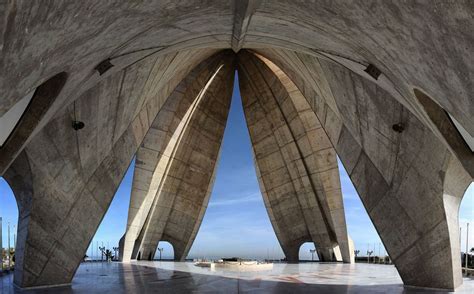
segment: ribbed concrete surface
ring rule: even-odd
[[[473,5],[470,1],[449,1],[399,3],[330,1],[304,2],[273,0],[148,2],[138,3],[127,1],[64,1],[45,4],[39,1],[12,1],[0,4],[0,73],[0,115],[4,114],[23,97],[57,74],[65,71],[67,78],[44,112],[26,114],[22,121],[27,127],[7,141],[0,157],[0,174],[6,178],[18,199],[20,214],[17,255],[16,283],[21,287],[68,283],[72,278],[90,240],[107,209],[126,169],[160,110],[176,87],[195,66],[221,49],[248,49],[270,59],[289,77],[309,105],[334,149],[341,159],[405,284],[409,285],[453,289],[461,285],[458,233],[458,209],[465,189],[474,179],[474,157],[447,117],[446,111],[473,136],[474,132],[474,87],[472,76],[474,72]],[[339,245],[345,237],[340,212],[322,207],[328,224],[332,222]],[[114,66],[101,76],[94,68],[108,58]],[[75,116],[85,122],[86,128],[76,132],[70,125]],[[381,74],[376,80],[363,70],[370,64],[378,68]],[[323,175],[329,182],[337,182],[333,171]],[[290,125],[278,130],[296,133],[298,127]],[[328,142],[308,135],[312,144]],[[401,134],[391,127],[398,124],[404,126]]]
[[[352,254],[349,250],[336,154],[326,133],[305,98],[280,70],[280,78],[260,60],[251,54],[243,52],[239,54],[239,72],[242,100],[257,165],[260,186],[265,199],[266,207],[278,238],[288,260],[293,262],[298,261],[299,248],[304,242],[313,241],[316,245],[320,260],[329,261],[337,259],[332,254],[337,254],[338,259],[350,263]],[[282,80],[286,82],[287,88],[282,84]]]

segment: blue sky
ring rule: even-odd
[[[252,158],[250,140],[245,121],[238,86],[235,86],[228,123],[225,131],[220,161],[210,202],[197,236],[189,254],[189,258],[235,256],[254,258],[282,258],[283,254],[273,230],[260,193]],[[381,242],[354,188],[342,165],[339,164],[348,231],[358,249],[365,254],[368,246],[377,253]],[[114,199],[93,240],[95,252],[97,242],[110,248],[116,246],[125,229],[133,174],[133,161],[118,190]],[[3,244],[6,248],[6,235],[7,223],[17,224],[18,212],[14,197],[7,183],[0,177],[0,215],[3,219]],[[467,221],[471,222],[470,239],[470,247],[474,247],[474,225],[473,221],[474,205],[474,185],[470,185],[461,205],[460,214],[461,225],[464,233]],[[300,259],[312,259],[309,250],[315,246],[307,243],[300,248]],[[172,249],[169,244],[160,243],[159,247],[164,247],[163,255],[166,259],[172,256]],[[462,247],[465,248],[465,234],[463,234]],[[86,254],[91,255],[91,247]]]

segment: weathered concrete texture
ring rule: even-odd
[[[197,95],[196,99],[186,113],[165,149],[157,168],[162,175],[153,209],[149,215],[136,244],[138,253],[141,259],[153,259],[159,241],[169,241],[173,246],[175,260],[184,261],[196,236],[206,209],[214,180],[215,171],[232,95],[234,66],[231,55],[225,60],[223,65],[209,81],[202,81],[200,92],[191,91],[190,95]]]
[[[117,188],[131,160],[149,127],[151,122],[172,90],[195,63],[208,56],[212,51],[204,50],[200,52],[183,52],[162,56],[152,56],[117,73],[83,94],[73,105],[61,112],[39,133],[33,139],[5,175],[19,201],[20,209],[15,282],[18,286],[23,287],[69,283],[114,195]],[[86,122],[86,128],[76,132],[71,126],[74,107],[78,119]]]
[[[30,138],[36,127],[39,122],[47,112],[58,96],[67,80],[67,74],[64,72],[58,74],[46,81],[35,90],[32,97],[31,102],[25,110],[21,117],[3,145],[1,146],[0,159],[0,175],[2,174],[21,151],[18,147],[24,145]]]
[[[459,259],[458,211],[460,201],[472,178],[461,165],[459,161],[435,135],[404,107],[381,88],[347,69],[330,62],[303,54],[281,50],[259,50],[262,54],[274,61],[290,76],[306,98],[321,121],[359,194],[367,211],[399,272],[406,285],[454,289],[462,282]],[[402,123],[405,129],[400,133],[393,131],[392,124]],[[457,189],[446,189],[457,185]]]
[[[354,262],[354,251],[351,244],[352,240],[348,237],[341,191],[339,173],[336,153],[325,130],[322,126],[315,113],[311,108],[305,98],[288,76],[270,61],[261,56],[259,56],[272,71],[285,88],[291,101],[294,105],[304,128],[307,133],[307,138],[306,142],[302,144],[303,148],[309,144],[312,154],[305,158],[310,162],[306,164],[312,173],[311,177],[314,182],[314,186],[320,198],[325,202],[324,209],[329,212],[329,218],[332,222],[339,246],[336,251],[341,255],[344,262]],[[301,143],[305,140],[302,138],[298,140]],[[293,123],[293,128],[299,123]]]
[[[188,50],[230,48],[230,41],[232,30],[232,17],[233,7],[232,3],[209,1],[201,2],[187,1],[166,4],[154,1],[140,4],[119,1],[92,3],[69,1],[45,6],[42,1],[30,2],[16,1],[0,3],[0,67],[2,74],[0,80],[0,115],[2,115],[22,97],[40,85],[49,78],[63,71],[68,73],[68,82],[47,112],[35,126],[31,137],[37,134],[57,113],[61,111],[88,89],[125,68],[151,55],[162,56]],[[110,58],[114,67],[101,77],[93,68],[106,58]],[[28,142],[16,148],[21,151]]]
[[[315,243],[321,261],[334,261],[335,247],[340,246],[344,262],[351,262],[349,249],[336,154],[329,139],[312,109],[296,87],[282,71],[273,72],[260,60],[248,52],[240,52],[238,65],[242,99],[257,166],[260,186],[265,199],[265,204],[275,231],[288,261],[298,261],[299,247],[305,242],[311,241]]]
[[[474,159],[473,152],[469,146],[466,143],[449,116],[449,114],[428,96],[424,93],[417,89],[414,89],[414,94],[444,139],[453,152],[458,158],[465,170],[474,178]]]
[[[182,1],[54,1],[45,5],[43,0],[29,1],[4,1],[0,3],[0,116],[7,112],[19,100],[58,73],[66,72],[68,80],[59,94],[38,117],[23,116],[22,121],[31,121],[25,138],[11,138],[18,146],[9,147],[10,154],[1,154],[0,174],[8,179],[21,206],[17,283],[22,286],[64,283],[69,281],[129,162],[165,100],[190,69],[219,49],[254,49],[274,62],[288,75],[308,101],[348,171],[369,213],[392,256],[406,284],[430,287],[454,288],[460,283],[459,259],[457,250],[456,207],[466,183],[460,183],[460,190],[452,189],[450,173],[465,174],[460,178],[473,181],[473,155],[465,150],[450,121],[434,113],[446,111],[473,136],[474,132],[474,83],[474,36],[471,29],[474,25],[474,5],[472,1],[399,2],[373,1],[290,1],[286,0]],[[78,132],[72,131],[73,101],[76,101],[76,115],[86,123],[86,128]],[[95,66],[109,57],[114,66],[102,76],[97,73]],[[383,72],[376,80],[363,71],[370,63]],[[405,125],[403,133],[394,133],[392,125],[400,122]],[[429,100],[414,93],[414,89],[420,90]]]
[[[206,67],[196,69],[181,82],[162,108],[157,116],[137,153],[137,157],[133,182],[127,229],[121,248],[122,260],[127,262],[131,259],[153,259],[159,241],[168,241],[173,245],[176,261],[185,258],[197,233],[208,202],[212,186],[214,169],[217,165],[217,160],[229,108],[233,82],[234,54],[227,52],[206,63]]]
[[[469,28],[473,26],[474,4],[470,1],[448,1],[401,3],[370,2],[356,3],[339,0],[334,1],[302,2],[284,0],[208,1],[150,2],[138,3],[117,0],[104,2],[67,1],[46,6],[41,0],[8,2],[0,4],[0,24],[2,22],[0,71],[7,74],[0,79],[0,91],[3,95],[0,104],[0,115],[48,78],[62,71],[70,72],[70,79],[63,92],[39,125],[38,130],[63,106],[78,96],[85,85],[97,83],[101,78],[90,73],[96,64],[110,56],[114,62],[124,58],[138,59],[152,52],[166,53],[190,48],[231,48],[233,43],[239,48],[285,48],[322,56],[329,55],[340,63],[348,62],[362,66],[372,63],[382,70],[383,78],[389,81],[401,95],[397,98],[425,123],[430,124],[429,118],[423,114],[412,92],[413,86],[423,90],[452,115],[472,134],[474,133],[474,103],[469,95],[474,91],[470,76],[474,72],[473,53],[474,38]]]

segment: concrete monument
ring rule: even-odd
[[[11,1],[0,4],[0,72],[0,173],[9,183],[19,204],[19,215],[15,283],[22,288],[69,284],[132,159],[136,156],[134,178],[126,232],[121,242],[121,260],[150,259],[160,239],[172,243],[178,260],[186,258],[207,207],[229,107],[234,73],[238,70],[240,87],[263,198],[276,235],[289,261],[296,261],[299,245],[310,240],[316,244],[321,259],[351,262],[352,243],[347,233],[336,155],[338,155],[406,286],[455,289],[462,283],[459,255],[458,209],[464,193],[474,176],[474,83],[473,3],[468,1],[375,2],[262,0],[145,2],[119,1],[54,1],[47,4],[39,1]]]

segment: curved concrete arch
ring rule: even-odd
[[[160,80],[149,80],[157,85],[148,85],[153,90],[166,84],[169,78],[176,76],[180,79],[183,75],[183,65],[185,71],[189,71],[190,69],[216,52],[216,49],[201,49],[195,48],[191,51],[163,50],[143,50],[116,57],[112,59],[113,67],[103,74],[99,75],[95,69],[87,70],[79,81],[76,75],[69,76],[68,82],[54,98],[55,98],[45,111],[39,118],[37,114],[32,115],[28,112],[22,120],[29,122],[27,127],[32,128],[23,144],[15,144],[15,149],[17,154],[25,147],[25,143],[35,136],[59,113],[69,111],[67,108],[75,101],[97,88],[97,84],[106,83],[112,76],[116,76],[122,72],[141,64],[158,59],[162,59],[166,62],[170,62],[170,66],[158,69],[165,72],[164,78]],[[9,161],[1,159],[4,157],[8,157],[5,150],[0,156],[0,173],[1,175],[13,158]],[[42,84],[38,89],[43,89],[46,84],[50,85],[53,79]],[[38,121],[35,125],[31,125],[31,121]],[[131,112],[130,115],[136,115],[136,112]],[[53,93],[46,93],[50,96]]]
[[[306,59],[313,57],[303,56],[299,53],[285,52],[287,59],[277,58],[284,53],[274,50],[265,54],[279,65],[299,88],[319,118],[348,173],[371,219],[406,285],[455,289],[461,282],[460,271],[448,266],[445,271],[433,271],[440,264],[452,264],[457,253],[456,246],[452,246],[458,239],[458,230],[448,229],[453,226],[452,220],[457,219],[458,212],[443,202],[443,186],[449,161],[457,160],[441,140],[408,110],[391,97],[388,93],[344,68],[322,60],[317,61],[323,70],[321,71],[329,85],[331,91],[322,91],[321,81],[308,79],[295,70],[313,64]],[[429,244],[439,244],[438,248],[426,255],[425,248],[431,248]],[[392,129],[392,125],[402,123],[403,128],[400,133]],[[329,104],[335,101],[339,114],[334,113]],[[306,73],[319,71],[306,68]],[[439,246],[445,248],[440,253]]]
[[[15,197],[18,207],[18,216],[17,245],[15,249],[15,267],[21,269],[23,268],[25,264],[32,255],[30,250],[26,250],[26,240],[29,228],[30,216],[30,212],[32,207],[34,194],[33,175],[26,153],[23,151],[18,155],[16,160],[4,175],[4,178],[10,186]],[[18,270],[18,279],[23,279],[23,274],[21,270]]]
[[[431,98],[420,90],[414,88],[414,94],[433,123],[437,128],[433,131],[441,133],[441,137],[446,141],[447,145],[450,149],[457,157],[464,168],[474,178],[474,158],[473,153],[452,121],[449,114],[442,108]]]
[[[172,248],[173,252],[173,258],[171,259],[175,260],[176,254],[175,245],[169,240],[162,239],[159,243],[165,242],[168,243],[171,248]],[[160,248],[156,248],[157,252],[159,249]],[[151,259],[149,260],[151,260],[155,259],[153,258]],[[158,243],[157,245],[159,245]],[[163,247],[162,249],[164,249]]]
[[[447,230],[451,238],[450,237],[451,254],[452,254],[450,262],[447,269],[452,271],[457,283],[462,284],[462,278],[458,273],[461,266],[461,260],[459,257],[459,252],[461,252],[461,245],[457,238],[460,226],[459,223],[459,211],[463,197],[470,184],[474,182],[473,178],[466,170],[462,164],[457,158],[452,156],[447,164],[446,173],[443,185],[443,203],[445,208],[447,221]]]
[[[32,134],[37,126],[59,95],[67,80],[67,73],[61,72],[50,78],[36,89],[35,89],[30,101],[14,126],[3,146],[0,147],[0,176],[7,169],[10,164],[23,149],[18,146],[23,146],[30,139]]]
[[[223,59],[220,67],[213,73],[213,77],[207,81],[200,78],[198,82],[202,84],[198,89],[194,84],[186,90],[185,95],[195,96],[195,100],[180,123],[163,153],[166,161],[162,167],[161,158],[157,168],[162,174],[153,204],[135,244],[135,252],[140,252],[143,260],[153,255],[160,240],[165,239],[174,245],[175,253],[175,260],[184,261],[196,236],[206,209],[213,183],[221,143],[229,109],[232,90],[234,66],[232,60],[233,54]],[[193,88],[201,91],[192,93]]]
[[[154,118],[174,88],[195,62],[208,55],[208,51],[204,50],[188,59],[190,52],[183,52],[162,57],[149,56],[150,60],[135,64],[122,71],[110,76],[101,83],[86,92],[72,105],[60,113],[28,143],[22,154],[22,158],[16,159],[5,175],[17,196],[29,193],[30,197],[24,204],[20,200],[21,209],[18,240],[18,247],[24,251],[22,262],[15,272],[15,284],[21,287],[27,287],[54,284],[66,284],[70,282],[97,228],[109,205],[128,166]],[[84,129],[75,132],[71,125],[75,109],[77,119],[84,121],[86,125]],[[26,184],[25,179],[32,179]],[[170,76],[170,71],[176,74]]]
[[[233,81],[230,74],[233,70],[232,55],[221,53],[202,63],[182,81],[160,110],[137,153],[137,159],[132,188],[127,230],[121,245],[121,259],[128,262],[131,258],[136,259],[140,250],[142,257],[154,256],[154,252],[158,243],[166,232],[164,224],[177,222],[172,218],[155,211],[169,206],[176,196],[170,200],[164,200],[172,191],[164,187],[166,181],[182,179],[186,176],[182,174],[194,160],[194,169],[206,162],[206,157],[197,152],[192,159],[182,159],[183,154],[190,153],[189,147],[197,144],[206,145],[206,142],[191,142],[189,138],[196,138],[196,132],[191,131],[200,128],[202,133],[209,129],[209,119],[214,119],[215,123],[225,124],[230,98],[229,92],[232,88],[228,83]],[[194,216],[197,227],[191,230],[192,234],[180,241],[183,245],[177,242],[177,236],[169,234],[176,248],[175,255],[181,258],[188,251],[196,234],[206,207],[212,183],[206,187],[194,187],[195,198],[201,196],[205,198],[201,204],[193,204],[203,211]],[[185,205],[186,199],[180,199],[185,196],[189,189],[193,190],[193,185],[189,184],[188,190],[182,190],[176,206]],[[223,128],[217,128],[210,137],[219,142],[223,132]],[[217,153],[209,155],[210,169],[214,169]],[[212,104],[216,107],[222,104],[221,111],[217,108],[211,111],[205,107]],[[162,225],[154,218],[158,217],[163,221]],[[213,144],[209,143],[209,148],[214,151]],[[139,248],[146,247],[146,252]],[[176,173],[168,175],[168,171]],[[182,221],[181,226],[186,227]],[[193,177],[189,173],[188,178]],[[220,96],[220,92],[225,94]]]
[[[301,242],[312,241],[316,244],[321,261],[333,261],[333,250],[340,245],[344,262],[351,261],[337,163],[336,154],[318,119],[304,97],[298,91],[296,87],[281,71],[274,73],[261,61],[250,53],[242,52],[239,55],[239,73],[243,105],[258,169],[260,186],[266,200],[265,204],[278,237],[288,261],[297,261]]]
[[[81,227],[67,221],[55,233],[56,221],[68,213],[81,220],[80,207],[88,201],[94,204],[96,215],[103,214],[125,169],[166,98],[193,67],[220,49],[253,49],[279,66],[292,80],[307,100],[342,160],[385,244],[395,261],[405,283],[409,285],[455,288],[460,282],[454,259],[456,233],[451,228],[453,213],[443,199],[443,188],[454,153],[472,178],[471,154],[460,155],[438,130],[437,122],[429,117],[411,89],[416,88],[435,94],[431,100],[458,120],[468,133],[474,134],[474,101],[470,96],[474,91],[471,75],[474,71],[474,37],[468,28],[473,26],[474,5],[470,1],[422,3],[349,2],[341,0],[314,3],[278,0],[146,2],[140,3],[117,1],[104,2],[64,1],[47,5],[38,0],[7,2],[0,11],[1,33],[0,84],[0,116],[21,98],[57,72],[68,72],[68,82],[26,140],[27,145],[15,146],[17,156],[6,172],[18,194],[30,195],[24,206],[33,211],[20,239],[25,240],[23,271],[16,274],[16,283],[21,286],[40,285],[69,282],[78,263],[59,262],[68,254],[79,260],[81,250],[68,249],[65,243],[85,244],[88,239],[74,240],[74,230]],[[77,103],[78,115],[90,127],[73,134],[70,129],[73,100]],[[423,246],[429,247],[430,243],[442,245],[444,256],[421,254]],[[101,76],[95,71],[96,66],[110,57],[114,66]],[[369,77],[362,68],[370,64],[382,72],[378,79]],[[454,266],[429,276],[431,269],[439,265],[435,260]],[[99,219],[91,217],[83,236],[90,235]],[[40,216],[54,204],[57,209],[50,215]],[[40,248],[38,256],[32,256],[30,247]],[[122,90],[129,95],[130,99],[115,95]],[[401,134],[393,131],[393,124],[400,124]],[[54,244],[44,240],[39,232],[44,232]],[[66,272],[57,280],[54,272]],[[102,185],[100,178],[110,179]],[[22,184],[21,176],[29,181]],[[420,272],[410,277],[409,272]]]
[[[6,5],[2,15],[5,26],[2,38],[2,72],[12,73],[0,81],[0,90],[4,95],[0,104],[0,114],[4,112],[36,85],[54,72],[65,70],[71,73],[71,85],[67,87],[53,110],[57,109],[90,79],[96,79],[91,75],[94,67],[104,59],[132,52],[145,52],[154,48],[173,51],[196,48],[232,48],[232,40],[239,40],[239,48],[280,47],[310,53],[318,50],[364,64],[375,64],[406,100],[407,105],[415,105],[415,99],[411,95],[411,84],[439,94],[437,102],[458,118],[470,133],[474,133],[473,107],[469,94],[473,89],[467,74],[461,74],[472,72],[472,35],[462,28],[473,21],[470,15],[474,8],[470,2],[453,3],[437,2],[434,9],[427,9],[423,3],[398,4],[372,3],[321,2],[315,5],[309,2],[297,3],[282,0],[268,1],[249,0],[224,2],[216,1],[181,1],[177,3],[144,3],[140,4],[115,2],[97,4],[80,3],[57,4],[44,8],[39,1],[17,2]],[[457,48],[446,50],[452,43],[457,43]],[[49,41],[47,46],[43,46],[45,37]],[[44,119],[49,120],[55,111]],[[37,38],[28,38],[35,33]]]
[[[333,49],[327,51],[351,58],[358,55],[362,57],[360,61],[374,64],[393,80],[409,100],[412,84],[446,96],[439,97],[438,103],[457,117],[463,117],[459,122],[472,125],[467,129],[473,134],[472,117],[472,104],[466,98],[472,86],[461,72],[472,72],[472,65],[469,61],[473,55],[468,48],[472,48],[473,38],[463,29],[463,23],[473,21],[468,16],[474,8],[471,3],[462,3],[458,6],[437,2],[437,9],[429,10],[421,3],[406,5],[379,3],[364,3],[357,6],[343,1],[337,1],[330,4],[318,3],[317,8],[310,2],[300,5],[285,1],[270,1],[264,3],[256,13],[252,23],[261,32],[276,35],[282,31],[287,38],[297,39],[308,48],[331,48],[325,44],[338,37],[342,38],[348,45],[344,46],[342,42],[334,43]],[[456,52],[443,52],[442,48],[448,48],[453,39],[462,44]],[[341,52],[339,48],[352,48],[357,54]],[[455,104],[449,102],[450,97],[458,97]],[[448,31],[456,35],[451,38],[445,38]],[[262,20],[258,23],[256,15],[262,15]],[[321,38],[318,32],[322,31],[326,38]],[[454,73],[457,66],[462,70]],[[453,89],[461,87],[457,93]],[[426,30],[427,25],[434,29]]]

